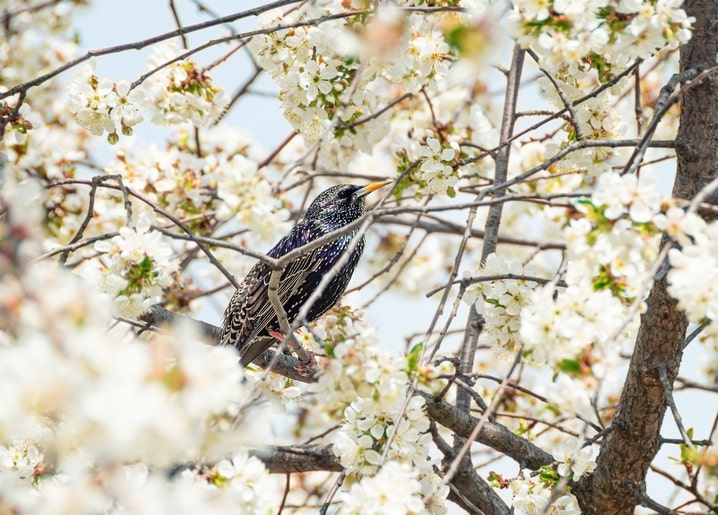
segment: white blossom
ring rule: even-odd
[[[572,478],[575,482],[584,475],[590,473],[595,468],[596,464],[592,457],[592,451],[591,447],[580,447],[577,438],[569,438],[553,449],[553,456],[558,462],[558,473],[563,477]]]
[[[424,507],[420,493],[420,484],[413,470],[408,465],[390,461],[383,465],[377,474],[372,477],[366,477],[354,484],[344,496],[340,513],[348,515],[363,515],[393,513],[424,513]]]
[[[179,264],[172,256],[172,249],[161,233],[150,229],[150,222],[145,218],[140,218],[133,228],[121,227],[118,235],[109,240],[98,241],[95,245],[95,249],[108,255],[109,259],[107,273],[103,282],[106,291],[115,301],[116,310],[124,316],[135,317],[160,300],[163,288],[171,285],[174,280],[173,276]]]
[[[519,315],[523,307],[529,303],[529,298],[536,284],[532,279],[538,278],[538,270],[532,266],[523,267],[520,263],[508,261],[492,253],[487,258],[480,270],[480,275],[473,277],[476,281],[467,288],[463,298],[465,302],[475,304],[478,313],[482,313],[486,321],[485,331],[490,336],[494,346],[512,351],[517,349],[522,343],[519,334],[521,327]],[[501,278],[501,276],[510,275],[516,278]],[[483,275],[487,277],[486,281],[482,280]]]
[[[161,125],[175,125],[189,122],[198,127],[207,126],[217,118],[229,102],[229,98],[222,89],[214,85],[213,81],[206,71],[199,68],[199,65],[190,59],[173,61],[181,53],[174,42],[157,46],[148,59],[148,70],[155,71],[143,85],[146,102],[153,123]]]

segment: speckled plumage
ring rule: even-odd
[[[258,262],[250,271],[232,297],[223,317],[221,344],[233,344],[239,349],[242,366],[246,365],[276,343],[276,339],[269,335],[269,331],[280,331],[279,323],[268,296],[268,286],[271,274],[271,268],[264,262]],[[337,230],[362,216],[365,212],[365,196],[385,183],[373,183],[364,187],[353,185],[340,185],[332,187],[319,194],[311,204],[304,218],[266,254],[271,257],[278,258],[324,235]],[[279,282],[278,295],[287,314],[288,321],[292,323],[308,298],[315,290],[322,279],[347,250],[355,234],[351,232],[291,261],[283,273]],[[336,274],[308,311],[307,321],[315,320],[333,306],[345,291],[364,248],[364,236],[355,246],[349,259]]]

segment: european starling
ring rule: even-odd
[[[221,345],[232,344],[239,349],[241,366],[245,366],[277,342],[274,335],[280,330],[278,319],[267,293],[272,269],[265,263],[260,261],[250,271],[234,294],[223,316]],[[297,248],[343,227],[361,217],[365,212],[365,196],[388,183],[378,182],[362,186],[344,184],[331,187],[318,195],[310,205],[304,218],[266,254],[270,257],[278,258]],[[290,262],[281,275],[278,290],[278,295],[291,325],[306,301],[317,288],[321,280],[347,250],[356,232],[340,237]],[[330,281],[308,311],[306,321],[313,321],[330,309],[344,293],[364,248],[364,236],[355,246],[349,259]]]

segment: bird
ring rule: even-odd
[[[276,312],[269,299],[268,290],[272,270],[266,262],[260,260],[250,270],[233,295],[223,315],[220,345],[234,345],[239,351],[241,365],[245,367],[283,338]],[[365,196],[389,183],[385,181],[371,183],[363,186],[348,184],[335,185],[320,193],[310,204],[303,219],[275,244],[266,255],[272,258],[278,258],[325,235],[338,230],[363,216],[366,211]],[[327,274],[349,249],[356,234],[356,230],[348,234],[341,235],[325,244],[290,261],[281,275],[277,292],[290,324],[294,322],[307,300],[317,289],[322,278]],[[365,240],[363,234],[351,250],[351,254],[309,308],[305,318],[308,323],[315,320],[336,304],[346,289],[364,249]]]

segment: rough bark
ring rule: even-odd
[[[343,468],[332,451],[331,446],[325,445],[300,445],[294,446],[272,447],[251,451],[250,454],[260,459],[271,473],[292,473],[314,471],[326,471],[341,472]]]
[[[700,83],[687,90],[681,100],[680,126],[677,138],[677,152],[678,162],[677,175],[672,195],[679,198],[691,199],[718,174],[718,77],[711,75]],[[695,16],[693,37],[689,43],[681,48],[680,61],[681,71],[697,68],[715,66],[718,49],[718,34],[716,30],[718,23],[718,2],[714,0],[686,0],[684,7],[689,16]]]
[[[586,514],[631,514],[639,501],[632,492],[644,492],[646,473],[660,446],[660,429],[666,409],[666,393],[659,378],[659,367],[664,366],[671,384],[677,374],[682,354],[682,344],[687,326],[686,318],[677,308],[675,301],[667,294],[665,280],[656,282],[648,300],[648,308],[641,321],[641,326],[618,408],[609,432],[602,445],[592,483],[592,495],[580,500]]]
[[[513,459],[523,468],[527,468],[535,470],[554,461],[552,456],[524,438],[517,436],[504,426],[495,422],[485,421],[475,440]],[[458,408],[427,393],[419,391],[415,394],[423,396],[426,402],[427,412],[431,419],[449,429],[457,435],[464,438],[470,437],[479,420]]]
[[[450,485],[451,488],[448,499],[460,506],[470,515],[509,515],[513,512],[491,487],[479,476],[473,467],[461,468],[453,475]]]
[[[672,385],[680,365],[687,321],[674,300],[668,295],[666,278],[656,281],[647,301],[647,310],[641,319],[641,324],[626,381],[611,428],[602,445],[594,476],[576,489],[584,514],[632,514],[636,505],[640,503],[636,493],[644,493],[647,471],[660,447],[660,430],[667,406],[667,396],[659,378],[659,368],[664,366],[669,380]],[[677,172],[672,195],[679,198],[691,199],[716,176],[718,168],[718,82],[715,75],[683,91],[677,150]],[[681,72],[694,68],[715,65],[718,42],[715,25],[718,21],[718,3],[714,0],[686,0],[685,7],[687,13],[696,18],[694,34],[690,43],[681,49]]]

